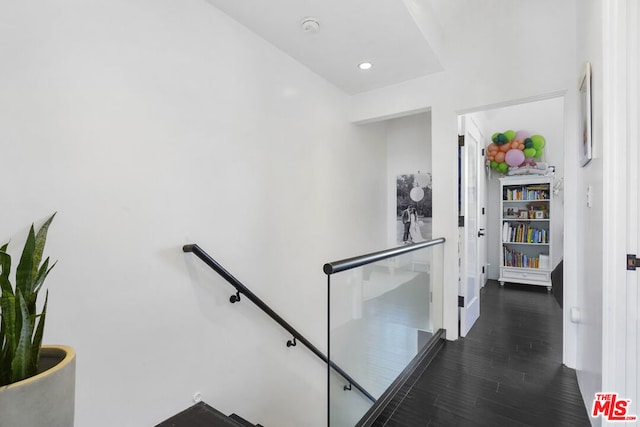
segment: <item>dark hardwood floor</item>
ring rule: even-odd
[[[482,289],[480,318],[466,337],[455,341],[447,341],[442,349],[423,373],[403,390],[397,400],[382,415],[374,425],[403,427],[436,426],[590,426],[590,420],[578,389],[575,371],[562,365],[562,311],[554,297],[545,288],[506,284],[504,289],[492,280]]]

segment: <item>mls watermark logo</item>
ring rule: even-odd
[[[637,421],[637,415],[628,415],[627,413],[631,400],[629,399],[619,399],[617,393],[596,393],[591,414],[593,418],[601,416],[609,421]]]

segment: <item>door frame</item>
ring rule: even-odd
[[[639,111],[640,94],[637,78],[640,67],[638,60],[638,26],[640,22],[640,14],[635,0],[624,0],[613,2],[604,2],[603,35],[603,69],[602,110],[603,216],[602,323],[602,391],[614,391],[633,401],[631,411],[639,411],[638,400],[638,363],[636,351],[638,343],[638,288],[640,271],[627,271],[625,259],[627,253],[639,255],[638,241],[640,237],[637,223],[640,195],[638,191],[639,176],[636,163],[639,157],[637,142],[639,135],[636,118]],[[607,149],[615,147],[616,155],[607,154]]]

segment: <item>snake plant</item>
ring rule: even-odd
[[[7,252],[9,242],[0,247],[0,285],[1,289],[0,304],[0,386],[9,384],[37,375],[47,307],[48,290],[46,294],[42,310],[38,315],[36,306],[39,292],[45,279],[55,264],[49,267],[49,257],[41,263],[48,229],[56,213],[46,220],[36,233],[32,224],[19,262],[15,274],[15,287],[10,281],[11,257]]]

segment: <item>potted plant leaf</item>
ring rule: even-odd
[[[69,346],[43,346],[42,341],[48,305],[48,290],[41,309],[38,313],[38,296],[45,280],[55,264],[50,266],[49,258],[42,260],[48,229],[54,217],[55,213],[40,226],[36,234],[33,224],[29,231],[14,277],[14,285],[11,281],[12,258],[7,251],[9,243],[4,244],[0,248],[0,426],[50,426],[69,427],[73,426],[75,394],[75,351]]]

